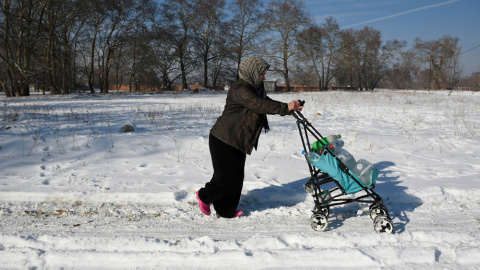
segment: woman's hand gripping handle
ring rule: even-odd
[[[291,101],[288,105],[289,111],[301,111],[303,108],[305,101],[299,100],[293,100],[295,101]]]

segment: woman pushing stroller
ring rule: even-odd
[[[299,101],[292,101],[288,104],[270,99],[266,94],[263,82],[270,65],[260,57],[249,57],[241,62],[239,68],[239,80],[233,84],[227,96],[224,110],[210,131],[209,144],[213,168],[213,177],[196,193],[200,209],[205,215],[211,215],[210,204],[212,204],[218,217],[230,218],[242,216],[243,210],[236,210],[240,200],[243,185],[246,156],[251,154],[253,148],[257,149],[258,140],[263,127],[266,133],[269,129],[267,114],[277,114],[283,116],[287,115],[294,111],[301,111],[303,107]]]

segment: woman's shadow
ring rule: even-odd
[[[242,195],[240,205],[249,210],[249,212],[260,211],[282,207],[289,207],[305,201],[306,197],[310,195],[305,192],[303,185],[307,182],[309,178],[305,178],[282,185],[273,185],[266,187],[249,191],[244,195]]]
[[[399,180],[399,176],[393,176],[396,172],[390,169],[396,164],[389,161],[385,161],[373,164],[380,172],[374,191],[381,196],[384,204],[387,208],[391,218],[394,223],[395,233],[400,233],[404,231],[406,226],[410,221],[408,214],[423,204],[421,199],[407,192],[408,187],[401,185],[403,181]],[[252,212],[255,211],[262,211],[282,207],[289,207],[304,202],[307,197],[313,197],[306,192],[303,185],[309,180],[309,177],[305,178],[281,185],[273,185],[263,188],[252,190],[243,195],[239,206]],[[344,219],[335,219],[329,220],[329,228],[335,228],[340,227],[343,223],[345,218],[352,218],[357,216],[356,211],[364,203],[357,203],[355,202],[350,205],[345,205],[343,209],[334,209],[338,206],[333,207],[330,211],[341,212]],[[310,216],[310,211],[306,215]],[[332,188],[330,186],[325,188]],[[312,202],[312,209],[314,204]]]

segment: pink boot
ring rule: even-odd
[[[233,218],[236,218],[242,216],[244,214],[243,210],[238,210],[234,216]],[[221,218],[221,216],[217,215],[217,218]]]
[[[196,195],[198,202],[199,207],[203,214],[204,213],[206,215],[210,215],[211,213],[210,206],[207,204],[203,203],[199,197],[198,192],[197,190]]]
[[[244,214],[243,210],[238,210],[234,216],[235,217],[239,217],[243,215]]]

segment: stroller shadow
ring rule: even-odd
[[[307,182],[309,178],[306,178],[278,186],[277,185],[273,185],[263,188],[249,191],[241,197],[240,207],[251,210],[248,212],[259,211],[281,207],[289,207],[305,201],[306,197],[309,196],[305,191],[303,185]]]
[[[374,191],[381,196],[385,205],[388,209],[392,220],[394,223],[394,233],[403,233],[410,220],[407,214],[423,204],[420,198],[406,192],[407,187],[401,185],[402,183],[398,176],[393,176],[396,172],[390,169],[396,164],[389,161],[386,161],[373,164],[380,172]],[[251,210],[248,212],[261,211],[282,207],[289,207],[304,202],[307,197],[312,197],[304,189],[303,185],[307,182],[309,178],[302,179],[278,186],[274,185],[259,189],[252,190],[243,195],[240,204],[241,208]],[[341,227],[347,219],[358,217],[357,211],[363,209],[363,215],[369,215],[368,208],[370,206],[363,203],[354,202],[345,205],[332,207],[331,212],[336,217],[331,217],[327,230],[335,229]],[[311,213],[304,213],[309,217]]]
[[[377,193],[381,196],[384,204],[387,208],[394,226],[394,233],[401,233],[405,231],[407,225],[410,221],[408,214],[423,204],[421,199],[407,192],[407,187],[401,185],[403,181],[399,180],[399,176],[391,176],[395,175],[395,171],[390,169],[397,164],[390,161],[385,161],[374,164],[374,165],[380,172],[374,190]],[[370,215],[368,207],[368,204],[354,202],[343,206],[341,210],[337,209],[334,206],[331,210],[331,216],[327,230],[336,229],[341,227],[347,219],[358,217],[357,211],[362,209],[363,213],[360,215]]]
[[[400,233],[405,231],[405,227],[410,221],[407,213],[412,212],[424,203],[421,199],[407,192],[408,187],[404,186],[398,176],[393,177],[395,171],[389,169],[397,164],[390,161],[385,161],[374,164],[374,165],[380,172],[375,190],[382,198],[390,213],[392,221],[394,221],[395,233]]]

